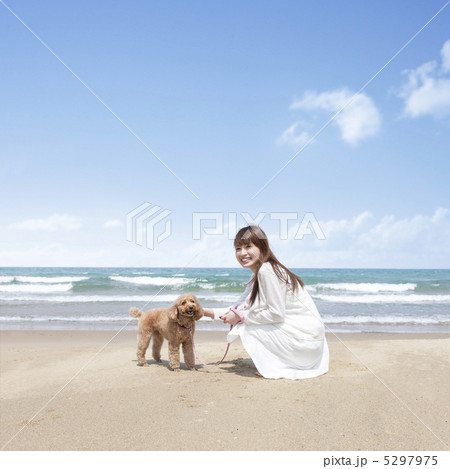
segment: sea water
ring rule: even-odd
[[[235,268],[0,268],[0,329],[41,330],[97,330],[136,329],[137,320],[127,314],[131,305],[144,310],[171,305],[181,293],[194,293],[204,307],[223,307],[231,305],[238,299],[251,275],[249,269]],[[316,304],[328,331],[339,332],[450,332],[450,270],[394,269],[291,269],[301,277]],[[227,330],[228,326],[204,317],[198,324],[197,330]]]

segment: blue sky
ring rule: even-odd
[[[236,214],[238,227],[246,223],[241,214],[267,213],[261,223],[280,258],[292,267],[373,267],[450,268],[450,192],[448,180],[450,160],[450,4],[365,87],[368,81],[447,3],[443,1],[398,2],[232,1],[223,2],[89,1],[0,1],[1,63],[0,189],[1,193],[0,266],[235,266],[231,239],[234,230],[226,222]],[[126,215],[145,201],[170,211],[170,236],[150,250],[126,240]],[[192,240],[193,212],[223,213],[224,235],[202,233],[201,240]],[[314,228],[302,240],[294,237],[305,214],[312,214],[326,237],[319,240]],[[288,223],[289,239],[280,239],[280,223],[269,214],[297,214]],[[291,159],[290,163],[265,187],[266,183]],[[164,223],[154,229],[164,231]]]

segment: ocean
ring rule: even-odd
[[[0,330],[101,330],[136,329],[137,320],[129,317],[128,310],[131,305],[144,310],[172,304],[181,293],[194,293],[204,307],[224,307],[236,301],[250,277],[251,271],[239,268],[0,268]],[[304,282],[316,304],[329,332],[450,332],[450,270],[392,269],[292,269]],[[197,330],[228,330],[228,326],[204,317],[198,324]]]

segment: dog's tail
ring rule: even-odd
[[[129,309],[130,316],[137,318],[141,317],[142,313],[143,312],[138,309],[139,308],[133,307]]]

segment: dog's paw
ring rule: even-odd
[[[180,372],[180,368],[173,368],[172,370],[175,372]]]
[[[145,363],[139,363],[138,366],[145,367],[149,367],[149,365],[146,361]]]

